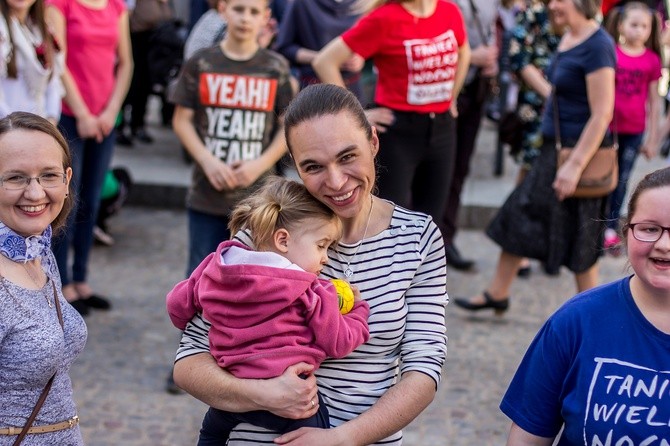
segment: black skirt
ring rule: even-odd
[[[607,197],[599,198],[570,198],[559,202],[552,187],[556,172],[556,152],[553,141],[547,141],[543,146],[540,154],[521,184],[516,187],[487,228],[486,234],[505,251],[515,255],[536,259],[545,263],[547,270],[557,270],[559,266],[565,266],[574,273],[584,272],[594,265],[603,252],[603,242]]]

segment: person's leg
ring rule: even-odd
[[[419,159],[424,156],[427,144],[427,121],[414,114],[404,113],[395,113],[395,121],[385,132],[379,134],[380,148],[378,155],[379,168],[377,178],[377,184],[380,197],[391,201],[400,206],[410,209],[414,209],[414,205],[411,201],[411,189]]]
[[[149,143],[154,140],[145,132],[145,121],[146,109],[149,93],[151,89],[149,74],[149,66],[148,59],[150,31],[139,32],[131,33],[134,67],[132,80],[129,95],[131,107],[130,126],[132,135],[142,142]]]
[[[440,222],[446,206],[446,199],[450,186],[453,171],[456,148],[455,119],[448,113],[437,116],[430,121],[429,148],[416,170],[412,187],[412,203],[413,209],[423,212],[431,216],[435,222]]]
[[[575,273],[575,280],[578,292],[582,292],[588,290],[597,286],[599,277],[599,267],[597,263],[584,272],[579,273]]]
[[[242,422],[239,418],[237,413],[233,413],[220,410],[210,407],[204,416],[199,435],[197,446],[225,446],[231,431],[234,427]]]
[[[228,218],[224,216],[218,216],[204,213],[189,209],[188,214],[189,250],[188,261],[186,275],[188,277],[206,256],[215,251],[219,244],[223,241],[230,239],[230,232],[228,229]]]
[[[473,261],[462,258],[454,245],[454,240],[457,229],[457,221],[461,203],[460,198],[463,185],[469,173],[471,158],[475,148],[475,144],[482,117],[483,103],[477,100],[476,95],[479,80],[475,80],[462,91],[458,98],[458,106],[459,114],[456,124],[456,151],[453,174],[442,222],[444,239],[447,246],[447,262],[455,268],[464,270],[472,267]]]
[[[52,247],[59,271],[63,288],[62,290],[65,298],[71,303],[77,301],[78,296],[71,282],[71,278],[69,266],[69,252],[72,241],[73,233],[73,227],[78,209],[78,199],[84,152],[84,140],[79,137],[77,131],[75,118],[64,115],[60,118],[59,128],[64,137],[67,141],[71,152],[73,173],[71,182],[71,188],[72,192],[75,196],[75,207],[73,208],[67,221],[66,228],[59,234],[53,238]],[[74,305],[80,313],[85,314],[88,312],[86,306],[76,304]]]
[[[104,304],[100,298],[92,298],[94,294],[87,282],[87,271],[89,257],[93,240],[93,232],[100,203],[100,195],[105,176],[110,164],[114,148],[115,136],[113,131],[99,143],[93,140],[87,140],[85,144],[80,181],[77,218],[73,226],[73,245],[74,251],[73,274],[72,280],[79,295],[85,302],[97,308],[109,309],[109,304]]]
[[[616,230],[618,229],[621,208],[626,194],[628,181],[638,155],[643,136],[642,134],[629,135],[621,133],[618,137],[619,141],[618,158],[618,169],[619,175],[617,187],[610,195],[609,200],[609,213],[607,221],[607,227]]]
[[[308,418],[302,419],[291,419],[283,418],[266,411],[256,411],[234,414],[235,418],[243,422],[257,426],[282,434],[296,430],[302,427],[309,427],[325,429],[330,428],[329,413],[321,394],[318,394],[319,405],[319,409],[316,414]]]

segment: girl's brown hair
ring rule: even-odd
[[[45,66],[49,68],[53,67],[54,54],[56,50],[53,38],[46,25],[44,0],[36,0],[28,12],[28,17],[32,24],[36,25],[43,39]],[[7,62],[7,75],[9,78],[16,79],[17,75],[16,55],[14,49],[14,40],[11,23],[11,12],[7,0],[0,0],[0,10],[6,22],[10,46],[10,51],[9,58]]]
[[[301,222],[313,218],[322,219],[327,222],[335,222],[338,226],[340,234],[342,230],[341,221],[332,210],[314,198],[301,183],[277,176],[269,176],[257,191],[237,204],[232,212],[228,226],[233,235],[242,230],[248,230],[255,248],[260,250],[267,249],[272,246],[274,233],[279,229],[285,229],[290,232],[298,228]]]
[[[55,140],[62,150],[63,160],[63,168],[64,172],[72,166],[71,156],[68,144],[58,129],[50,122],[44,118],[34,114],[26,112],[13,112],[0,120],[0,137],[5,134],[15,130],[36,131],[41,132],[50,136]],[[64,227],[67,218],[74,205],[74,197],[72,191],[70,182],[70,189],[64,201],[63,207],[58,215],[51,224],[54,235]]]
[[[651,17],[651,33],[645,44],[645,46],[662,58],[661,32],[661,20],[658,14],[652,10],[644,3],[637,1],[629,2],[622,6],[613,8],[607,15],[606,30],[613,36],[614,40],[618,43],[621,37],[619,30],[620,26],[626,18],[629,13],[634,10],[642,11],[648,13]]]
[[[624,218],[624,224],[622,225],[624,237],[626,237],[629,225],[637,210],[638,201],[641,194],[648,190],[670,186],[670,167],[666,167],[647,174],[637,185],[630,197],[628,204],[627,214]]]

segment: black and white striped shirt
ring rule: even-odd
[[[370,340],[343,359],[327,359],[315,373],[320,391],[328,407],[331,425],[336,427],[366,411],[396,382],[399,376],[408,371],[419,371],[431,377],[438,385],[446,355],[445,305],[448,301],[446,290],[446,263],[442,236],[430,216],[396,206],[389,227],[380,233],[365,239],[359,244],[348,245],[340,243],[335,250],[329,250],[329,262],[321,273],[324,278],[343,278],[349,261],[354,274],[347,280],[359,288],[362,296],[370,306]],[[209,351],[207,334],[210,324],[198,315],[187,326],[177,354],[177,360],[195,354]],[[272,444],[276,434],[269,434],[261,428],[245,424],[237,427],[230,437],[230,445],[257,444]],[[402,441],[402,433],[399,432],[376,444],[399,446]]]

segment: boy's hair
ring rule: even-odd
[[[241,230],[249,230],[253,244],[256,249],[266,249],[272,246],[274,233],[279,229],[285,229],[289,231],[297,229],[302,221],[311,218],[317,218],[336,223],[340,234],[342,230],[341,221],[332,210],[314,198],[301,183],[277,176],[270,176],[256,192],[239,202],[233,209],[228,226],[233,236]]]
[[[661,20],[657,13],[649,8],[647,4],[637,1],[633,1],[621,6],[613,8],[608,14],[607,18],[606,27],[607,31],[611,34],[615,41],[619,44],[620,38],[619,27],[626,18],[629,13],[634,10],[639,10],[648,13],[651,17],[651,32],[649,37],[645,43],[646,47],[662,58],[661,29]]]

